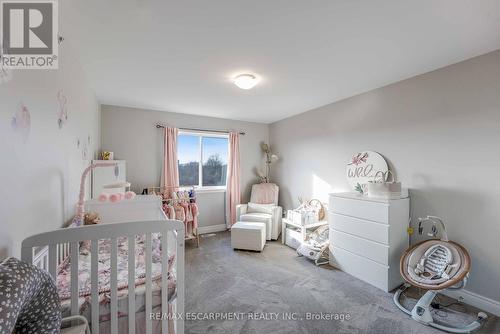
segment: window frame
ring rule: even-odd
[[[192,185],[195,187],[196,191],[201,193],[206,192],[225,192],[227,188],[227,175],[226,178],[226,184],[222,186],[203,186],[203,137],[218,138],[224,138],[229,140],[229,134],[215,132],[205,131],[183,130],[178,130],[178,136],[183,135],[199,136],[198,147],[199,147],[198,166],[198,185]],[[178,185],[181,187],[192,187],[189,185]],[[229,146],[228,148],[228,154],[229,152]]]

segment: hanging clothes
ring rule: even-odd
[[[175,211],[173,206],[171,204],[167,203],[166,202],[163,206],[163,210],[165,213],[168,219],[176,219]]]
[[[184,222],[185,222],[185,212],[183,207],[178,203],[174,204],[174,210],[176,219],[181,221]]]
[[[198,207],[196,203],[190,203],[190,209],[192,216],[192,220],[193,228],[196,229],[198,228],[198,223],[197,219],[199,211],[198,212]]]

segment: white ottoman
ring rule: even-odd
[[[235,223],[231,228],[231,245],[233,249],[238,249],[260,251],[263,249],[266,241],[266,227],[264,223],[256,222],[240,222]]]

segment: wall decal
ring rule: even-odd
[[[0,84],[6,83],[7,82],[11,80],[13,76],[12,72],[13,71],[9,69],[0,65]]]
[[[58,106],[58,117],[57,121],[58,123],[59,129],[62,129],[64,125],[67,121],[68,119],[67,102],[67,98],[64,94],[62,90],[61,90],[57,92]]]
[[[29,136],[31,127],[31,118],[29,110],[25,105],[21,102],[15,114],[12,119],[11,124],[13,130],[20,134],[24,142],[26,142]]]
[[[87,144],[84,144],[82,150],[82,160],[89,160],[88,157],[88,148]]]
[[[4,66],[0,62],[0,84],[2,84],[10,81],[13,77],[13,72],[11,69]],[[3,51],[3,47],[1,43],[0,44],[0,59],[5,54]]]

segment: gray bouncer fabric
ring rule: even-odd
[[[16,334],[19,333],[47,334],[60,333],[61,321],[61,312],[59,299],[56,286],[51,276],[46,272],[32,265],[23,262],[15,258],[9,258],[0,263],[0,333],[11,333],[15,330]]]

